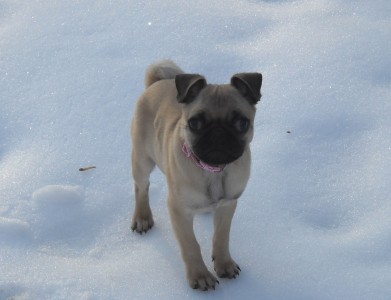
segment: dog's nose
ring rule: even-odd
[[[212,130],[210,138],[212,143],[220,143],[224,141],[225,137],[225,130],[221,127],[217,127]]]

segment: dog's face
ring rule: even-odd
[[[255,105],[260,99],[260,89],[262,82],[262,78],[261,74],[255,73],[243,73],[235,75],[231,78],[231,84],[225,85],[207,85],[205,80],[202,76],[194,74],[187,74],[177,75],[176,80],[176,85],[178,92],[178,101],[184,105],[182,117],[182,121],[185,125],[184,137],[185,141],[200,160],[210,165],[216,166],[230,163],[241,157],[247,146],[251,142],[253,135],[253,125],[255,113]]]

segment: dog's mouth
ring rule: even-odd
[[[196,156],[203,162],[209,165],[214,166],[219,166],[228,164],[233,162],[239,158],[243,154],[241,153],[230,153],[226,151],[222,150],[211,150],[206,152],[198,154],[199,153],[195,152]]]
[[[203,162],[209,165],[213,166],[217,166],[226,165],[235,161],[241,157],[244,151],[244,143],[238,141],[232,142],[228,145],[221,143],[213,145],[207,144],[199,143],[193,147],[194,153],[197,157],[199,159]]]

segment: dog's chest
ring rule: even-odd
[[[222,178],[219,180],[214,180],[210,182],[207,183],[206,188],[206,194],[212,203],[212,204],[216,203],[222,199],[226,198],[225,197],[224,183],[224,179]]]
[[[225,175],[223,174],[204,174],[203,183],[197,186],[193,186],[192,192],[187,195],[188,202],[189,208],[199,212],[210,211],[217,207],[225,204],[232,200],[236,200],[240,195],[242,191],[241,187],[236,184]]]

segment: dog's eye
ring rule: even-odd
[[[250,124],[248,119],[243,117],[237,117],[239,118],[235,118],[233,124],[235,129],[240,133],[246,133],[249,128],[249,124]]]
[[[188,121],[188,125],[191,130],[197,131],[201,129],[203,127],[204,123],[204,122],[202,118],[192,117],[194,118],[189,119]]]

